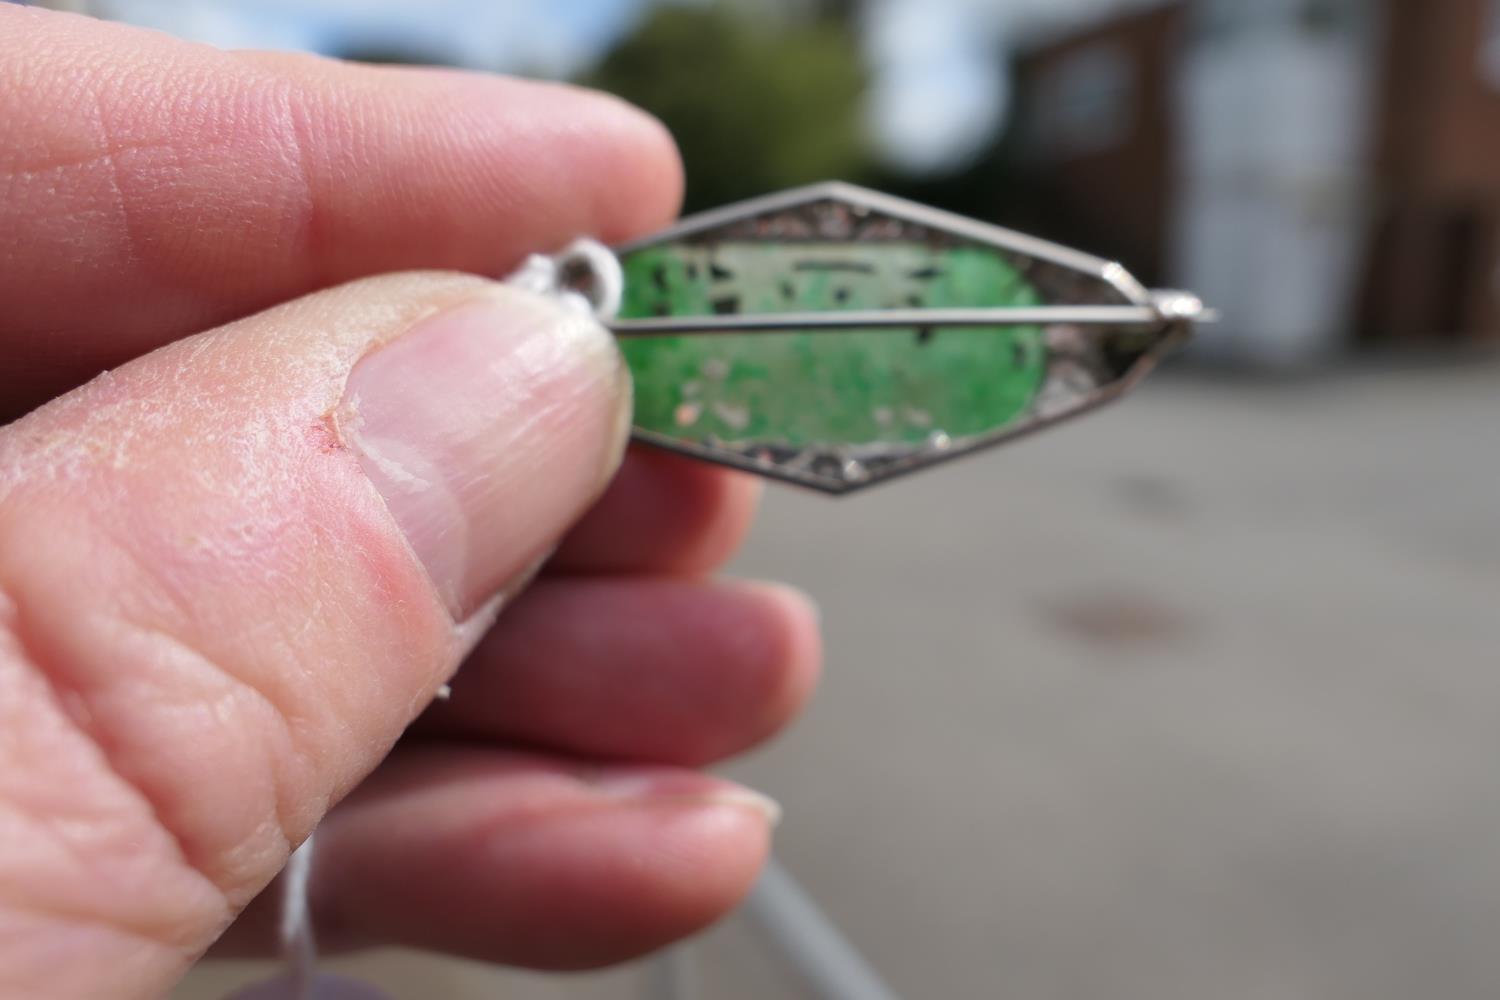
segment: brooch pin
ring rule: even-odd
[[[634,438],[651,446],[840,495],[1015,439],[1111,402],[1132,388],[1212,313],[1187,292],[1147,290],[1120,265],[1022,234],[848,184],[829,182],[758,198],[689,217],[658,234],[609,250],[583,240],[554,258],[532,258],[512,280],[543,290],[581,296],[617,335],[635,382]]]

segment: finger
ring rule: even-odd
[[[404,268],[450,268],[498,276],[528,252],[553,249],[579,233],[615,241],[657,227],[676,211],[681,169],[669,137],[656,121],[612,98],[572,88],[452,71],[360,67],[313,57],[229,53],[118,25],[0,3],[0,192],[0,395],[13,415],[99,371],[178,337],[344,280]]]
[[[727,757],[767,738],[795,715],[815,685],[820,653],[815,613],[805,596],[784,587],[736,582],[686,582],[670,580],[571,579],[538,582],[506,613],[504,628],[492,631],[476,649],[454,681],[452,698],[433,706],[420,722],[420,732],[444,736],[520,742],[580,755],[696,765]]]
[[[65,944],[85,948],[97,970],[128,958],[146,976],[171,977],[268,880],[323,811],[371,769],[460,658],[483,616],[455,625],[534,563],[596,496],[619,459],[629,406],[622,365],[609,334],[586,319],[536,297],[474,278],[429,274],[377,278],[336,289],[162,349],[0,430],[0,816],[0,925],[67,914]],[[100,954],[93,937],[101,926],[120,933]]]
[[[622,766],[594,767],[499,751],[451,746],[401,750],[319,828],[312,872],[312,905],[320,943],[332,949],[387,943],[442,951],[482,960],[550,969],[577,969],[623,961],[690,934],[732,909],[747,891],[765,856],[777,807],[769,799],[722,780],[686,771]],[[261,953],[271,944],[276,900],[268,893],[216,953]]]
[[[615,480],[592,511],[572,530],[549,565],[549,571],[570,573],[643,572],[693,575],[713,571],[729,560],[747,535],[762,491],[760,479],[675,456],[648,447],[633,448]]]

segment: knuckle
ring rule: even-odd
[[[162,967],[184,966],[227,922],[230,908],[222,890],[190,864],[146,795],[116,768],[87,697],[57,679],[63,673],[50,665],[51,644],[35,633],[13,588],[0,588],[0,761],[0,925],[7,940],[36,939],[38,949],[22,948],[17,954],[51,954],[84,940],[93,951],[115,949],[138,954],[144,946]],[[4,975],[17,973],[7,964]]]

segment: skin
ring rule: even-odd
[[[0,4],[0,341],[0,466],[0,996],[158,997],[204,952],[262,953],[272,946],[277,874],[293,846],[319,827],[311,900],[322,943],[333,948],[395,943],[540,968],[582,968],[631,958],[699,929],[739,902],[765,856],[773,817],[764,799],[695,769],[755,745],[787,722],[810,693],[819,658],[816,618],[804,597],[780,587],[712,579],[749,527],[757,489],[749,480],[654,453],[621,453],[629,392],[603,334],[483,280],[583,232],[614,242],[661,227],[677,209],[682,173],[670,139],[655,121],[613,99],[572,89],[455,72],[354,67],[308,57],[222,52],[80,18]],[[494,423],[441,456],[463,465],[451,511],[391,483],[366,431],[409,410],[358,394],[383,352],[437,350],[411,332],[480,308],[546,349],[492,365],[494,405],[459,414]],[[463,410],[463,397],[434,391],[418,408]],[[426,708],[450,676],[453,700]]]

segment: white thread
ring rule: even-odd
[[[619,311],[623,295],[624,277],[619,261],[607,247],[590,238],[578,238],[556,255],[533,254],[527,257],[518,269],[504,280],[508,284],[557,299],[566,306],[589,314],[602,322],[613,320]]]
[[[315,835],[310,834],[290,857],[283,873],[284,882],[280,926],[280,942],[295,1000],[313,1000],[314,981],[317,952],[309,894],[309,884],[313,860]]]
[[[525,290],[544,295],[551,295],[557,290],[559,269],[555,259],[546,255],[532,254],[525,258],[520,267],[504,279],[506,283]]]

